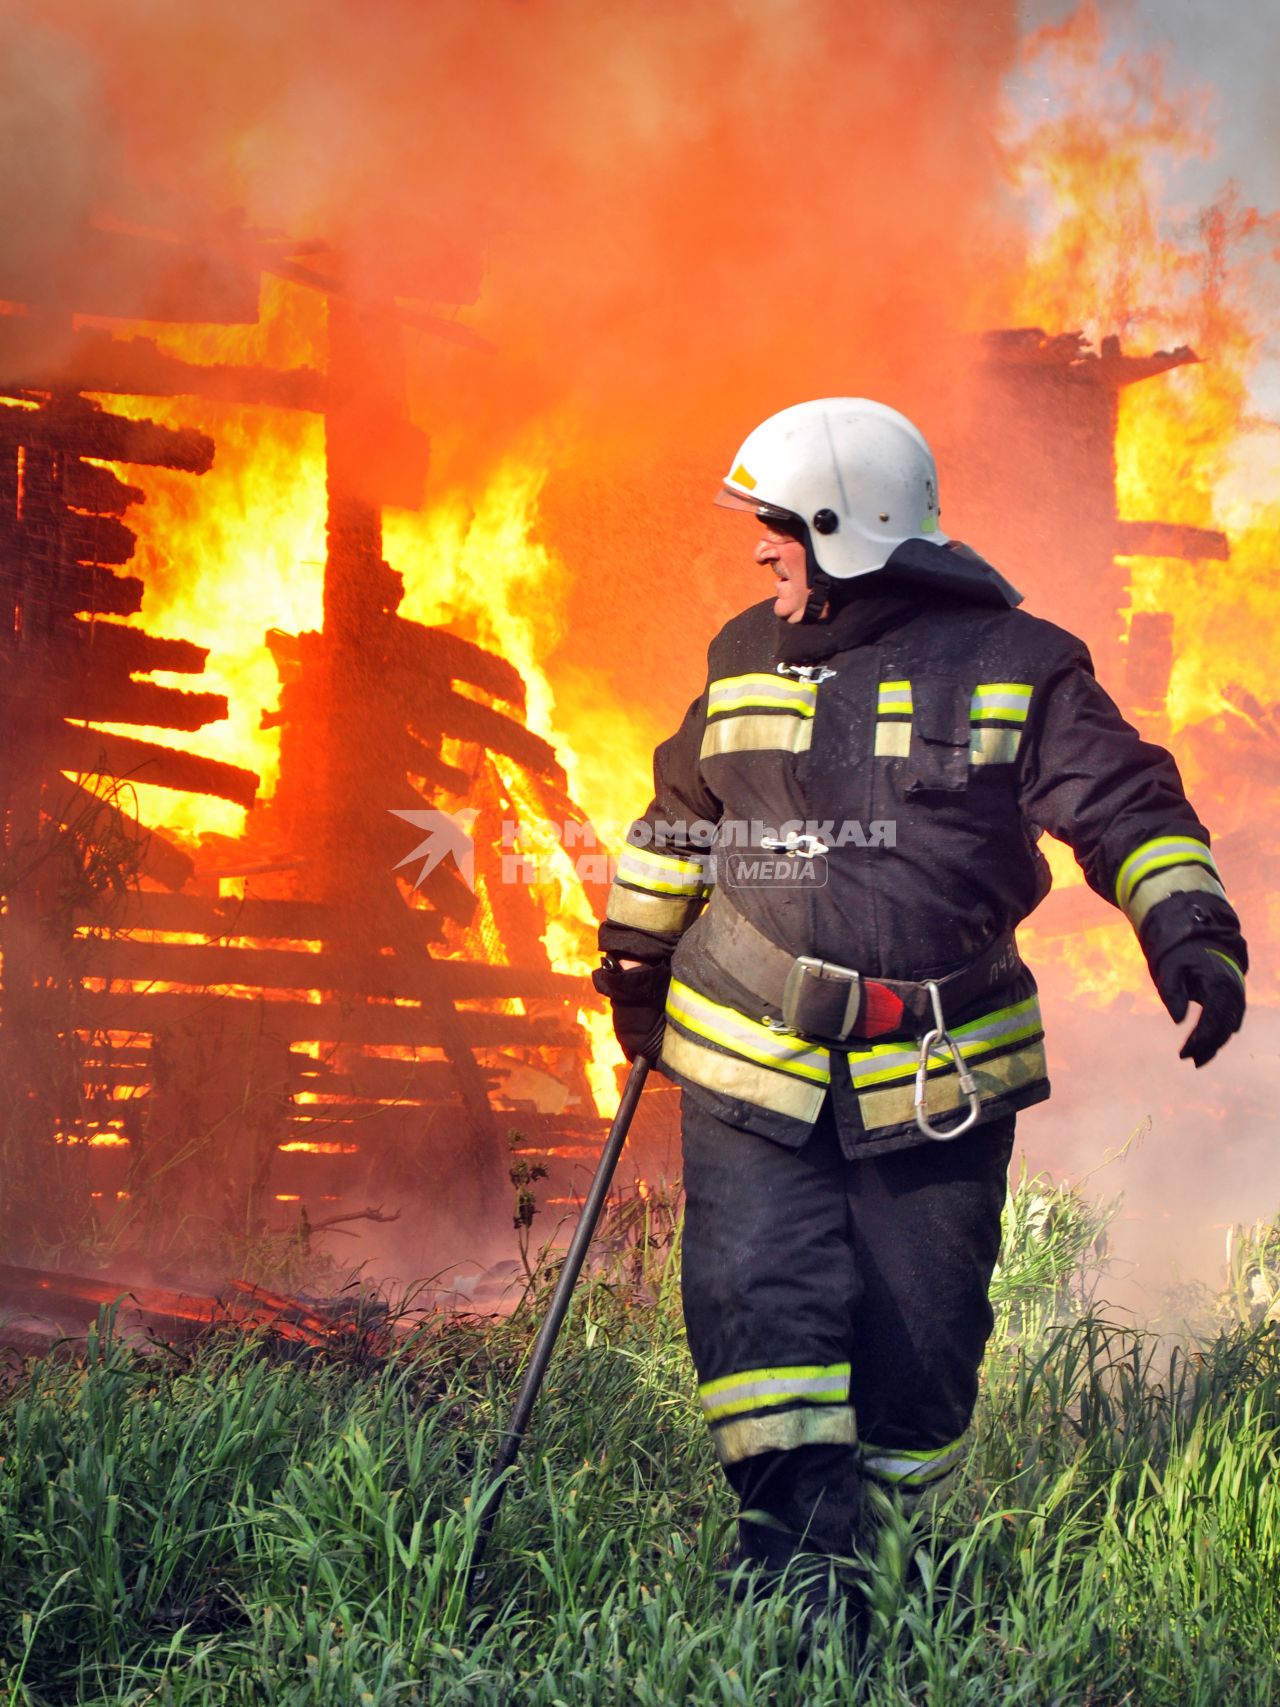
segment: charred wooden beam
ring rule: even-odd
[[[63,724],[51,740],[49,758],[58,768],[82,774],[104,775],[184,792],[212,795],[246,807],[253,805],[259,781],[256,774],[229,764],[123,736]]]
[[[452,1069],[447,1062],[437,1061],[426,1062],[400,1061],[377,1057],[368,1057],[361,1060],[347,1060],[343,1071],[330,1070],[311,1072],[299,1070],[290,1082],[291,1091],[325,1095],[401,1100],[446,1099],[454,1084]],[[485,1073],[492,1083],[498,1075]]]
[[[84,392],[146,396],[193,396],[248,405],[262,405],[320,412],[327,407],[327,385],[323,374],[312,368],[279,370],[253,365],[190,363],[162,352],[153,339],[117,338],[105,333],[84,331],[54,339],[42,335],[43,323],[15,316],[0,318],[0,392],[76,390]]]
[[[110,470],[79,459],[68,459],[63,466],[62,481],[62,498],[67,505],[102,515],[122,515],[129,507],[146,502],[146,493],[142,488],[122,481]]]
[[[1192,526],[1156,521],[1119,520],[1114,524],[1117,554],[1196,560],[1200,559],[1226,561],[1230,556],[1229,540],[1224,533]]]
[[[121,565],[131,560],[136,550],[136,534],[112,516],[82,514],[78,511],[64,510],[59,520],[59,547],[63,560],[86,564]],[[15,542],[17,549],[23,549],[20,533]]]
[[[552,746],[525,726],[500,712],[456,694],[441,693],[421,696],[427,702],[410,708],[408,714],[411,726],[420,737],[438,739],[441,734],[476,743],[513,759],[535,774],[548,777],[562,787],[567,786],[567,779]]]
[[[294,1042],[367,1044],[410,1047],[445,1047],[444,1032],[455,1028],[470,1048],[516,1046],[582,1048],[581,1032],[559,1020],[516,1015],[473,1013],[452,1016],[457,1025],[451,1029],[440,1008],[371,1002],[353,1003],[336,1000],[316,1003],[163,992],[121,992],[82,990],[77,994],[77,1023],[81,1028],[151,1036],[177,1025],[206,1025],[220,1009],[230,1009],[241,1019],[251,1018],[263,1035]]]
[[[49,585],[39,585],[38,559],[27,560],[14,552],[0,563],[0,588],[25,602],[34,590],[50,609],[66,617],[74,613],[117,615],[132,615],[141,609],[144,583],[136,577],[116,575],[109,569],[80,565],[56,573]]]
[[[145,673],[160,670],[177,673],[197,674],[204,671],[209,649],[185,640],[154,636],[141,629],[105,622],[76,622],[74,630],[81,666],[87,670],[117,671],[126,675]]]
[[[96,673],[79,679],[73,677],[65,683],[62,692],[62,710],[67,717],[102,722],[134,724],[185,731],[193,731],[228,717],[228,701],[225,695],[209,693],[190,693],[148,682],[111,681]]]
[[[348,922],[334,908],[312,901],[228,897],[219,899],[194,895],[138,891],[124,898],[116,922],[121,929],[208,935],[211,939],[256,939],[262,941],[323,941],[339,936]],[[439,918],[421,908],[405,908],[398,924],[399,935],[427,942],[438,940],[442,928]],[[377,946],[385,946],[374,931],[368,941]]]
[[[86,976],[207,987],[226,985],[258,989],[320,990],[387,999],[414,999],[422,981],[418,968],[407,970],[397,955],[321,953],[272,949],[160,943],[119,939],[82,942],[77,960]],[[443,960],[433,963],[433,986],[441,999],[451,1002],[519,997],[582,1000],[584,979],[540,969]]]
[[[443,678],[467,682],[523,711],[526,703],[525,684],[517,669],[505,659],[448,631],[397,618],[386,629],[387,663],[407,670],[411,678],[420,682]]]
[[[215,450],[213,438],[194,429],[174,429],[149,420],[133,420],[108,413],[82,400],[69,403],[58,402],[36,410],[0,405],[0,449],[18,445],[113,461],[165,467],[203,475],[212,466]]]

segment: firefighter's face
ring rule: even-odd
[[[775,577],[774,615],[793,624],[802,619],[808,594],[808,584],[805,544],[795,534],[766,520],[759,520],[761,535],[755,550],[755,561],[771,570]]]

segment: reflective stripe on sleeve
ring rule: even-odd
[[[694,856],[659,853],[650,849],[627,847],[619,857],[616,876],[630,886],[661,894],[678,895],[699,895],[707,885],[710,856]]]
[[[842,1404],[848,1401],[851,1373],[850,1363],[846,1362],[827,1366],[784,1366],[748,1370],[701,1384],[698,1391],[705,1418],[710,1424],[741,1413],[797,1403],[818,1404]]]
[[[1158,872],[1142,881],[1124,911],[1134,929],[1138,930],[1153,907],[1173,894],[1187,892],[1202,892],[1212,894],[1226,900],[1226,892],[1215,875],[1201,865],[1185,865],[1172,869]]]
[[[785,1451],[816,1444],[854,1445],[858,1441],[855,1414],[849,1405],[808,1405],[729,1420],[712,1426],[711,1434],[721,1465],[730,1465],[768,1451]]]
[[[994,721],[1009,723],[1025,723],[1033,691],[1032,684],[1008,682],[978,684],[971,698],[970,717],[973,722]]]
[[[1154,838],[1140,846],[1128,855],[1118,870],[1115,889],[1117,903],[1126,912],[1137,888],[1150,874],[1177,864],[1192,863],[1202,865],[1216,875],[1217,868],[1209,849],[1203,842],[1188,836],[1177,835]]]
[[[1116,875],[1116,901],[1137,931],[1156,903],[1178,892],[1203,891],[1225,897],[1214,860],[1207,846],[1195,838],[1184,836],[1159,837],[1143,844],[1126,858]]]
[[[818,1117],[826,1094],[826,1086],[764,1067],[697,1041],[669,1024],[664,1032],[661,1060],[677,1076],[708,1090],[811,1126]]]
[[[816,707],[817,684],[762,672],[721,679],[711,683],[708,692],[708,718],[750,709],[778,710],[811,719]]]
[[[808,752],[812,741],[813,725],[811,715],[786,712],[773,714],[752,713],[716,719],[707,723],[700,749],[701,759],[729,753],[774,750],[796,753]]]
[[[615,882],[610,887],[606,907],[607,921],[637,929],[663,933],[682,932],[692,923],[702,906],[703,896],[668,896],[644,893]]]
[[[915,1450],[885,1448],[869,1443],[864,1444],[862,1466],[866,1474],[891,1485],[906,1488],[921,1488],[949,1474],[963,1459],[967,1450],[967,1437],[962,1438],[942,1448]]]

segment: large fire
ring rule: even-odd
[[[947,438],[977,366],[972,335],[994,324],[1124,342],[1127,354],[1190,345],[1200,360],[1116,392],[1115,514],[1193,544],[1178,557],[1117,552],[1128,597],[1116,631],[1086,637],[1131,662],[1139,633],[1169,635],[1170,667],[1148,695],[1109,681],[1143,731],[1173,747],[1233,878],[1231,838],[1275,829],[1274,567],[1280,547],[1277,440],[1258,430],[1251,387],[1268,327],[1253,287],[1276,224],[1228,195],[1201,217],[1171,218],[1162,174],[1210,149],[1197,101],[1170,91],[1156,59],[1120,55],[1091,6],[1016,45],[1012,6],[976,33],[947,0],[923,0],[868,44],[837,0],[801,0],[807,25],[781,53],[773,7],[748,4],[746,27],[702,24],[715,73],[699,103],[665,15],[647,22],[624,73],[606,29],[583,40],[580,7],[558,0],[532,15],[506,18],[491,77],[528,159],[504,159],[467,118],[470,84],[450,78],[416,155],[381,118],[385,74],[388,110],[415,111],[419,84],[388,55],[334,144],[332,197],[273,112],[254,118],[219,55],[208,73],[224,97],[221,118],[189,153],[206,191],[246,192],[269,255],[256,322],[229,326],[77,316],[68,325],[188,363],[298,374],[324,392],[334,303],[376,304],[404,336],[407,417],[434,441],[420,506],[377,505],[385,563],[404,580],[398,616],[467,641],[512,668],[520,689],[462,682],[458,691],[549,743],[565,777],[563,792],[495,751],[472,800],[441,783],[432,799],[476,818],[489,858],[466,926],[454,919],[431,953],[457,970],[517,968],[531,932],[552,970],[582,981],[576,1040],[595,1114],[612,1113],[621,1059],[602,1008],[585,996],[607,857],[648,792],[650,755],[696,689],[705,641],[727,614],[763,593],[705,503],[728,449],[767,408],[827,390],[889,395]],[[184,748],[260,778],[253,808],[207,794],[132,783],[142,822],[167,831],[209,893],[268,909],[286,892],[264,828],[281,796],[284,702],[307,644],[323,627],[333,422],[314,399],[299,406],[96,393],[114,414],[208,433],[217,451],[207,474],[112,464],[147,495],[128,515],[145,597],[127,627],[209,648],[199,689],[227,696],[228,714],[182,736]],[[283,981],[331,938],[291,936],[291,970],[271,923],[217,937],[225,963],[207,958],[212,935],[175,908],[168,925],[134,930],[118,973],[90,973],[85,989],[195,996],[200,966],[226,966],[217,989],[244,992],[234,967],[281,968],[271,998],[323,1007],[321,992]],[[359,1147],[322,1123],[354,1098],[370,1113],[396,1104],[396,1072],[449,1055],[405,1042],[394,1010],[421,998],[389,973],[357,1062],[308,1036],[288,1063],[308,1081],[288,1099],[315,1123],[279,1151],[340,1159]],[[1083,1007],[1131,995],[1155,1011],[1133,936],[1093,898],[1066,930],[1047,913],[1027,931],[1027,956]],[[497,1050],[512,1102],[559,1111],[572,1097],[562,1041]],[[458,317],[435,301],[437,250],[455,227],[487,256],[480,300]],[[1001,211],[985,147],[958,146],[1013,72],[1021,94],[1007,113],[1000,170],[1022,198],[1017,219]],[[79,23],[122,87],[134,76],[109,13],[58,0],[50,11]],[[143,80],[122,108],[142,150],[175,119],[165,79]],[[117,1103],[148,1089],[150,1066],[131,1032],[106,1027]],[[275,221],[323,228],[350,265],[336,282],[280,239]],[[551,1027],[538,999],[473,985],[456,1008]],[[443,189],[432,219],[404,217],[447,156],[480,213]],[[933,104],[907,152],[891,92],[924,80]],[[162,982],[127,972],[153,945],[192,956]],[[1251,891],[1250,929],[1277,940],[1276,900]],[[1047,847],[1059,891],[1079,891],[1083,878],[1066,848]],[[877,267],[856,266],[836,242],[850,231],[876,247]],[[745,116],[762,76],[771,88],[770,136]],[[127,1145],[114,1115],[92,1126],[104,1151]],[[913,174],[955,229],[924,221]],[[168,730],[98,722],[130,739],[170,740]],[[578,251],[561,236],[567,208],[591,237]],[[420,805],[409,796],[363,802],[372,815]],[[232,219],[221,238],[251,247],[260,235]],[[1193,541],[1221,534],[1227,549],[1196,560]],[[466,28],[448,51],[488,55]],[[466,756],[462,739],[442,744],[445,771]],[[522,52],[544,68],[536,89],[524,80]],[[183,688],[191,678],[160,669],[150,681]],[[823,211],[802,213],[799,182]],[[1276,993],[1265,963],[1253,989]]]

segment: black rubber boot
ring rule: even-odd
[[[791,1597],[801,1609],[804,1634],[800,1657],[806,1656],[817,1639],[830,1636],[844,1626],[846,1587],[832,1557],[809,1546],[805,1537],[791,1530],[772,1514],[759,1509],[745,1511],[739,1516],[737,1545],[720,1572],[720,1581],[730,1599],[737,1603],[762,1601],[780,1591]]]

